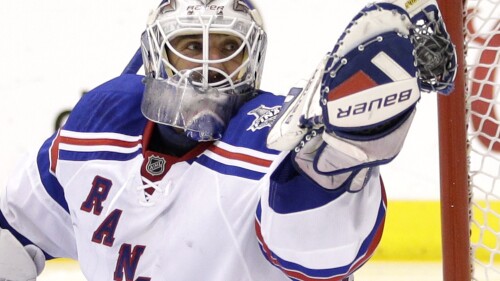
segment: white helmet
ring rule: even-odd
[[[260,16],[249,0],[164,0],[150,16],[146,30],[143,35],[141,47],[146,77],[145,81],[146,87],[141,108],[144,115],[152,121],[183,129],[187,136],[198,141],[206,141],[220,138],[229,120],[243,103],[254,95],[260,82],[266,46],[266,37]],[[227,53],[216,57],[211,56],[212,41],[220,37],[236,38],[236,43],[229,46]],[[177,41],[184,40],[178,38],[193,38],[199,45],[199,55],[195,56],[178,49]],[[237,66],[230,68],[220,66],[234,61],[237,56]],[[179,59],[188,64],[188,68],[179,67],[176,63]]]

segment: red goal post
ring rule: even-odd
[[[500,79],[497,79],[496,71],[500,68],[500,0],[437,0],[453,42],[457,48],[458,68],[454,93],[448,96],[439,95],[438,100],[441,194],[443,277],[445,281],[485,281],[500,280],[500,114],[496,114],[500,107]]]
[[[458,58],[458,68],[454,92],[448,96],[439,95],[438,100],[440,163],[441,204],[443,275],[445,281],[468,281],[472,280],[470,255],[469,198],[467,142],[466,99],[464,36],[464,12],[465,0],[438,0],[441,12],[452,40],[456,47]]]

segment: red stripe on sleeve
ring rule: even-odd
[[[59,151],[60,135],[60,131],[58,131],[58,133],[53,142],[50,148],[50,160],[49,158],[50,164],[50,169],[52,173],[55,173],[58,159],[59,155]]]
[[[132,141],[134,142],[118,140],[110,139],[80,139],[68,137],[61,137],[60,143],[61,142],[66,144],[75,145],[85,146],[106,145],[115,146],[127,148],[131,148],[141,143],[141,141]]]

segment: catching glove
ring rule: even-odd
[[[301,86],[292,89],[287,97],[280,113],[268,136],[267,143],[270,148],[281,150],[293,150],[292,155],[297,168],[325,188],[334,189],[345,185],[350,192],[360,190],[364,185],[371,172],[372,167],[389,162],[399,153],[413,118],[416,104],[420,97],[418,75],[411,36],[412,23],[407,12],[399,6],[388,3],[378,3],[367,6],[353,19],[339,39],[332,52],[327,55],[311,78]]]

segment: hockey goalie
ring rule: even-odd
[[[382,236],[386,211],[386,200],[379,167],[395,158],[402,148],[422,91],[440,91],[446,94],[452,88],[455,65],[454,52],[434,1],[412,1],[414,6],[406,7],[402,1],[370,3],[354,17],[334,46],[310,77],[291,89],[286,97],[259,90],[266,45],[266,35],[257,9],[247,0],[164,0],[149,17],[147,27],[140,40],[145,75],[125,73],[99,86],[82,97],[61,129],[21,162],[0,195],[0,280],[35,280],[42,271],[46,260],[61,257],[76,259],[87,280],[176,280],[272,281],[285,280],[353,280],[353,275],[373,254]]]

